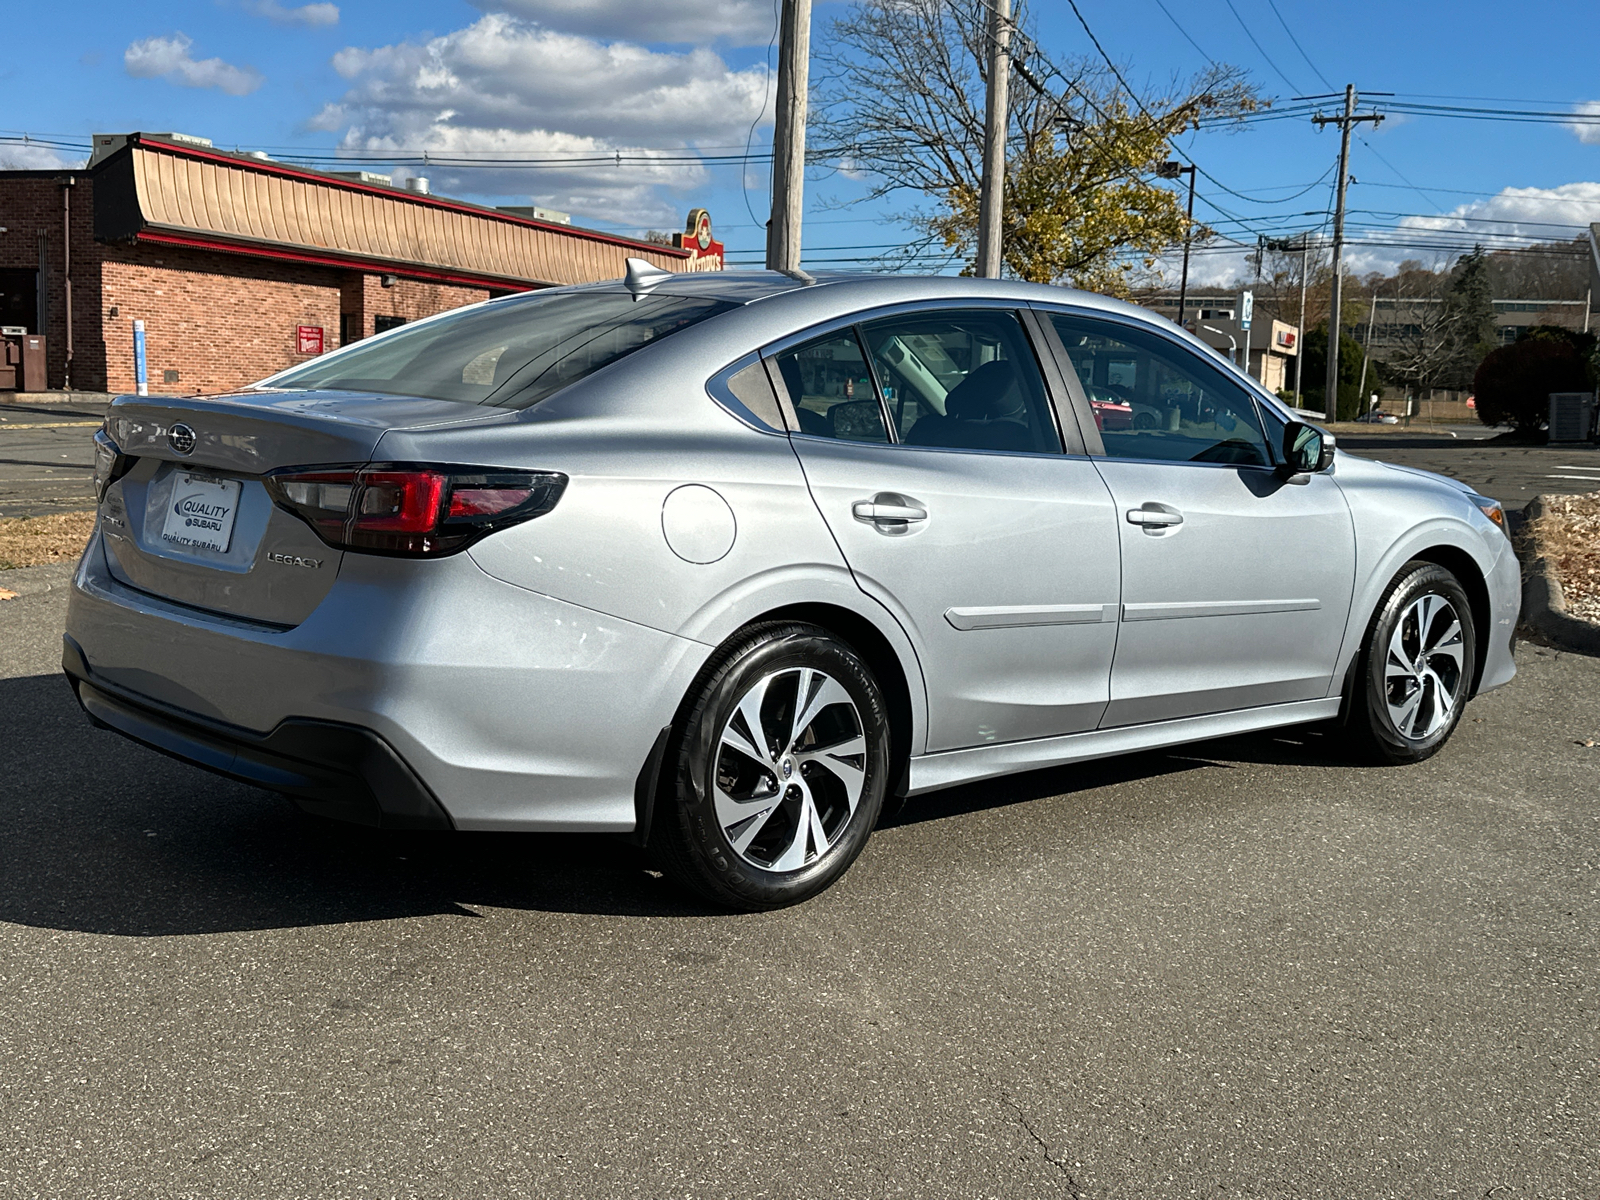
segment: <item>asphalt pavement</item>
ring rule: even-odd
[[[971,786],[918,799],[881,830],[842,883],[806,906],[755,917],[714,912],[685,897],[616,839],[557,835],[385,835],[318,824],[275,796],[211,776],[88,727],[57,672],[67,567],[5,573],[18,598],[0,606],[0,1197],[1359,1197],[1587,1197],[1600,1195],[1600,813],[1600,662],[1524,645],[1516,682],[1471,704],[1455,740],[1432,761],[1402,769],[1355,769],[1315,730],[1237,738]]]
[[[1340,447],[1359,456],[1440,473],[1470,484],[1481,493],[1501,501],[1509,509],[1519,509],[1540,494],[1572,494],[1600,491],[1600,449],[1595,446],[1518,446],[1491,442],[1496,430],[1466,426],[1435,433],[1397,431],[1382,433],[1341,433],[1336,436]]]
[[[0,518],[25,517],[92,509],[93,435],[101,423],[110,397],[97,393],[58,393],[45,396],[0,393]]]

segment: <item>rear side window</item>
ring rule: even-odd
[[[796,414],[800,433],[855,441],[886,442],[888,437],[869,368],[853,328],[817,340],[777,356],[775,363]]]
[[[892,318],[866,324],[861,328],[898,442],[921,446],[1015,452],[1060,453],[1062,447],[1048,408],[1042,376],[1020,323],[1013,313],[993,310],[947,311]]]
[[[469,308],[401,328],[378,340],[361,342],[268,379],[262,385],[278,389],[367,391],[510,408],[527,408],[569,384],[641,348],[738,305],[729,302],[664,295],[636,297],[627,293],[564,292],[532,295]]]

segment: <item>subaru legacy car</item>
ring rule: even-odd
[[[1357,752],[1382,763],[1413,763],[1441,748],[1473,695],[1511,680],[1520,577],[1499,504],[1445,478],[1352,457],[1183,330],[1129,304],[1054,287],[945,277],[671,275],[633,262],[625,281],[510,295],[397,328],[221,397],[119,397],[97,436],[98,521],[72,587],[63,668],[91,720],[180,759],[290,796],[311,813],[397,828],[629,833],[677,880],[720,904],[751,911],[805,900],[838,879],[861,851],[887,802],[1020,771],[1296,723],[1330,722]],[[1113,393],[1151,421],[1097,421],[1092,398]]]

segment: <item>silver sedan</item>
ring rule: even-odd
[[[1131,305],[1057,288],[967,279],[664,274],[636,263],[623,282],[508,296],[401,327],[222,397],[118,398],[98,436],[99,522],[74,580],[63,665],[90,719],[180,758],[294,797],[309,812],[385,826],[466,830],[589,830],[631,835],[687,886],[729,907],[758,910],[803,900],[836,881],[860,852],[887,803],[972,780],[1275,726],[1335,721],[1356,755],[1401,764],[1436,753],[1475,694],[1511,680],[1520,580],[1499,504],[1446,479],[1351,457],[1191,336]],[[1123,396],[1140,421],[1104,421],[1090,397]]]

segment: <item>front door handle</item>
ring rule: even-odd
[[[926,520],[928,515],[926,509],[913,499],[896,493],[880,492],[870,500],[855,501],[852,505],[852,513],[855,519],[876,525],[880,528],[903,530],[908,523]]]
[[[1127,522],[1146,527],[1165,527],[1181,525],[1184,519],[1181,513],[1168,507],[1152,503],[1148,503],[1139,508],[1127,510],[1126,516]]]

